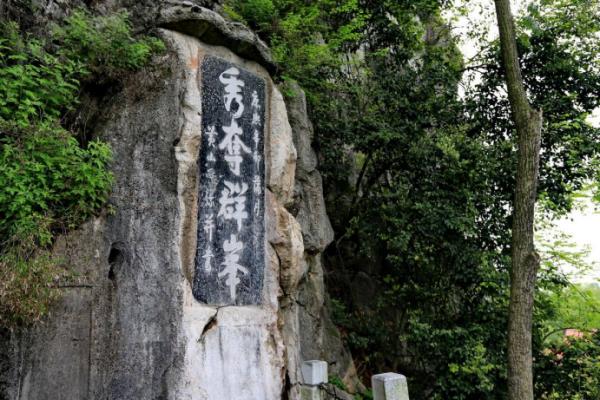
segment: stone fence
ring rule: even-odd
[[[328,384],[328,365],[326,361],[318,360],[310,360],[303,363],[301,369],[303,381],[301,388],[301,400],[351,400],[354,398],[343,391],[339,391],[333,386]],[[409,400],[407,381],[405,375],[389,372],[371,376],[371,380],[373,400]]]

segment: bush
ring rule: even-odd
[[[23,128],[38,121],[53,120],[57,119],[76,104],[79,87],[79,78],[87,72],[81,60],[66,56],[64,50],[53,53],[48,52],[44,49],[45,43],[38,39],[30,37],[24,38],[20,36],[17,24],[12,21],[0,26],[0,105],[0,118],[8,121],[12,121]]]
[[[70,275],[67,267],[50,254],[55,235],[75,228],[100,210],[108,198],[113,178],[108,168],[112,153],[108,144],[95,140],[80,143],[75,132],[70,132],[60,124],[67,113],[76,107],[83,79],[117,79],[125,73],[143,66],[154,52],[162,50],[164,46],[157,38],[133,38],[126,13],[97,17],[79,9],[59,25],[52,26],[47,40],[20,33],[17,23],[7,22],[0,25],[0,239],[0,325],[9,326],[34,322],[43,317],[59,294],[55,287],[58,281]]]
[[[56,299],[59,292],[53,288],[58,280],[68,275],[67,269],[46,250],[52,243],[56,233],[73,229],[98,210],[107,200],[113,177],[107,168],[111,155],[109,145],[98,141],[92,141],[83,149],[71,134],[58,126],[31,126],[23,128],[2,121],[0,128],[3,134],[0,139],[0,237],[6,238],[0,245],[0,324],[5,326],[35,322],[45,315],[52,301]]]
[[[55,288],[55,284],[68,274],[66,267],[62,266],[58,260],[50,256],[48,252],[43,252],[27,258],[13,250],[0,256],[0,325],[5,326],[12,326],[36,322],[47,313],[52,302],[59,298],[59,291]]]
[[[600,333],[596,332],[579,338],[567,337],[561,342],[545,349],[536,358],[535,362],[536,380],[535,384],[536,398],[547,400],[595,400],[600,398]]]
[[[74,228],[101,207],[107,199],[112,179],[111,175],[107,170],[107,165],[111,157],[111,151],[107,144],[97,141],[91,141],[86,148],[80,147],[77,141],[70,133],[59,127],[36,126],[20,129],[3,122],[0,126],[5,135],[0,138],[1,149],[0,154],[0,185],[3,189],[0,193],[0,208],[2,215],[0,222],[0,236],[9,238],[8,245],[12,246],[25,240],[34,242],[41,247],[51,244],[53,231]]]
[[[59,41],[62,47],[68,51],[73,57],[82,58],[86,61],[86,67],[96,75],[107,75],[113,78],[128,70],[135,70],[146,64],[152,54],[163,51],[165,47],[162,41],[153,37],[134,38],[131,33],[131,28],[126,11],[106,16],[93,17],[84,10],[78,10],[66,19],[64,25],[55,25],[52,32],[54,39]]]

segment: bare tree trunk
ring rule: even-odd
[[[512,258],[508,336],[508,387],[510,400],[533,400],[532,339],[532,328],[533,306],[537,271],[539,267],[539,257],[534,248],[534,213],[537,191],[542,120],[542,112],[533,109],[529,103],[524,87],[518,60],[514,23],[509,0],[495,0],[503,62],[510,104],[518,138],[518,152],[512,233]]]

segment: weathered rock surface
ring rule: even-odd
[[[309,253],[320,253],[333,241],[334,233],[326,211],[321,176],[317,169],[317,157],[311,145],[314,134],[312,125],[308,117],[306,99],[303,91],[296,83],[287,84],[286,92],[293,93],[287,100],[290,123],[292,127],[293,138],[297,153],[296,176],[294,191],[294,204],[292,208],[295,217],[301,225],[305,247]]]
[[[161,65],[154,72],[144,71],[131,78],[122,92],[105,105],[104,118],[98,127],[98,134],[112,145],[114,156],[112,167],[116,180],[110,202],[115,211],[114,215],[101,216],[57,243],[56,251],[81,277],[77,286],[60,288],[65,295],[46,321],[33,329],[13,335],[12,379],[5,395],[9,399],[149,399],[168,398],[169,390],[179,378],[174,373],[183,359],[178,327],[182,312],[181,276],[174,236],[178,229],[177,166],[173,146],[179,135],[181,115],[178,99],[182,89],[180,80],[170,78],[176,68],[176,60],[171,56],[156,61]]]
[[[272,73],[277,71],[269,49],[263,41],[253,32],[241,24],[225,20],[220,14],[203,7],[198,2],[184,1],[171,1],[164,4],[158,8],[155,25],[187,34],[200,39],[208,44],[226,47],[240,56],[252,61],[256,61]]]
[[[339,332],[331,320],[327,306],[327,295],[324,283],[322,260],[322,253],[333,240],[334,234],[325,207],[321,177],[316,169],[317,157],[311,145],[313,134],[313,127],[308,117],[304,93],[298,85],[291,83],[286,86],[284,92],[293,94],[286,101],[297,157],[294,191],[294,202],[288,207],[300,225],[304,244],[304,254],[301,262],[303,274],[294,290],[287,290],[281,302],[284,321],[284,338],[286,342],[288,380],[292,386],[291,399],[298,398],[299,394],[297,386],[301,381],[300,363],[305,360],[319,359],[328,361],[330,374],[341,378],[350,390],[357,391],[359,383],[351,356],[344,347]],[[302,332],[298,336],[295,332]]]
[[[247,60],[254,61],[261,65],[271,74],[275,73],[277,69],[269,49],[265,43],[252,31],[240,23],[227,20],[217,12],[222,10],[222,0],[110,0],[99,2],[92,2],[81,0],[31,0],[31,4],[36,13],[34,22],[39,24],[48,19],[58,20],[69,14],[73,9],[89,7],[101,13],[109,13],[125,9],[134,23],[136,31],[143,31],[159,27],[183,33],[201,40],[206,44],[225,47]]]
[[[335,386],[331,384],[326,384],[322,386],[323,400],[354,400],[354,396]]]
[[[329,361],[331,371],[352,388],[357,381],[352,362],[327,311],[321,254],[334,237],[325,209],[316,157],[311,147],[312,131],[302,91],[295,86],[296,97],[285,100],[268,75],[275,70],[266,46],[250,30],[227,21],[213,11],[200,6],[215,2],[160,2],[117,0],[95,5],[106,10],[126,7],[140,27],[159,27],[170,52],[155,59],[153,66],[126,78],[121,92],[101,103],[102,111],[96,119],[96,133],[111,144],[114,154],[112,167],[116,180],[110,202],[112,210],[59,240],[54,251],[78,272],[76,284],[66,282],[60,289],[65,295],[43,324],[7,335],[0,348],[0,399],[159,399],[256,400],[297,399],[301,362],[312,358]],[[191,293],[196,245],[199,177],[197,164],[202,132],[202,103],[199,66],[206,55],[218,56],[264,78],[267,84],[266,175],[266,255],[262,300],[259,306],[210,306],[198,302]],[[76,2],[40,1],[49,14],[63,12]]]
[[[283,205],[287,205],[291,203],[293,194],[296,162],[297,155],[292,138],[292,130],[287,118],[286,107],[282,96],[279,90],[275,89],[273,95],[272,101],[271,132],[270,139],[271,141],[269,158],[270,164],[270,173],[267,181],[269,189],[276,195],[278,199]]]
[[[258,398],[275,399],[281,397],[283,385],[281,374],[283,367],[283,347],[278,327],[279,264],[287,260],[268,246],[261,307],[243,306],[214,307],[200,303],[192,297],[189,280],[181,281],[181,289],[183,293],[182,338],[185,347],[182,379],[174,389],[176,399],[254,399]],[[196,247],[196,219],[198,186],[204,184],[197,179],[197,158],[201,132],[202,105],[198,77],[204,56],[211,55],[225,59],[267,80],[268,104],[274,96],[274,88],[266,71],[256,63],[243,60],[225,48],[209,46],[189,36],[171,31],[162,31],[169,44],[176,50],[178,57],[184,64],[182,80],[186,88],[182,94],[183,114],[182,135],[175,148],[179,165],[179,178],[180,208],[183,214],[179,231],[182,239],[182,268],[191,276],[193,254]],[[272,234],[274,222],[267,216],[267,241],[274,241]],[[274,196],[267,195],[267,209],[281,207]],[[267,162],[267,176],[271,175],[276,164]],[[275,112],[270,106],[269,122]],[[272,141],[267,137],[267,149]],[[276,118],[285,118],[285,108],[282,115]]]

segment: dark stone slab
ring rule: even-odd
[[[261,303],[265,260],[264,234],[265,174],[264,161],[265,83],[263,79],[231,63],[216,57],[205,57],[202,66],[202,140],[199,157],[198,235],[193,286],[193,294],[198,301],[213,305],[256,305]]]

